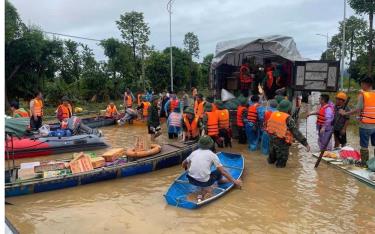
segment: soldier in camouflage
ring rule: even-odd
[[[273,113],[270,118],[267,122],[267,126],[266,130],[270,136],[270,151],[268,159],[268,164],[274,164],[276,161],[276,167],[281,168],[285,167],[288,159],[289,153],[289,148],[293,140],[293,137],[299,142],[306,147],[307,151],[310,151],[310,147],[308,144],[306,139],[298,129],[296,123],[293,119],[289,114],[291,109],[291,103],[287,100],[282,100],[278,106],[278,111]]]

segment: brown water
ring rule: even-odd
[[[21,233],[375,233],[375,190],[344,173],[327,165],[323,161],[318,169],[314,169],[315,159],[299,145],[293,146],[286,169],[278,169],[266,163],[266,158],[259,153],[250,153],[242,146],[235,144],[230,151],[244,154],[246,159],[242,190],[236,189],[218,200],[198,210],[187,210],[166,205],[163,195],[171,183],[181,172],[181,168],[177,166],[146,174],[67,189],[18,197],[7,198],[7,201],[15,205],[6,205],[6,215]],[[128,146],[132,144],[134,135],[146,134],[145,127],[108,127],[103,129],[107,142],[113,146]],[[315,138],[314,119],[309,119],[308,139],[314,151],[318,149]],[[305,134],[305,120],[301,120],[300,130]],[[352,146],[359,139],[351,140]],[[55,157],[70,157],[70,154]],[[159,141],[166,141],[165,135]]]

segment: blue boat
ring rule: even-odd
[[[220,197],[228,192],[234,185],[233,183],[217,184],[215,183],[212,187],[211,197],[201,200],[197,200],[197,196],[200,192],[202,188],[190,184],[186,176],[188,172],[184,172],[177,178],[169,188],[167,192],[164,196],[168,204],[173,206],[180,207],[188,209],[195,209],[200,207]],[[243,173],[244,167],[244,159],[243,155],[221,152],[217,154],[222,164],[228,173],[235,179],[239,179]],[[212,166],[211,170],[215,170],[215,166]]]
[[[80,173],[60,176],[49,178],[39,178],[21,181],[17,180],[17,168],[9,171],[5,171],[5,197],[24,195],[61,189],[113,179],[131,176],[139,174],[146,173],[180,164],[192,151],[198,148],[198,144],[194,142],[180,143],[176,142],[162,145],[162,149],[159,154],[146,158],[139,159],[135,161],[131,161],[124,164],[110,166],[98,168],[91,171]]]

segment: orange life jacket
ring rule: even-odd
[[[182,117],[181,113],[173,112],[169,115],[168,119],[169,117],[169,124],[170,126],[181,127],[181,119]]]
[[[59,105],[58,109],[60,109],[62,114],[62,119],[70,118],[72,115],[72,108],[70,104],[69,103],[67,108],[66,106],[62,104],[60,105]]]
[[[26,110],[22,109],[17,109],[16,111],[15,109],[13,116],[15,116],[17,114],[21,116],[23,118],[29,117],[29,114]]]
[[[206,112],[207,120],[207,135],[212,136],[217,136],[219,134],[219,130],[218,126],[219,118],[217,112]]]
[[[325,105],[319,109],[317,120],[317,125],[319,126],[323,126],[326,120],[325,113],[327,108],[331,107],[331,106],[327,104]]]
[[[269,90],[270,89],[271,89],[273,85],[274,80],[273,71],[271,70],[269,71],[267,71],[266,74],[267,75],[266,84]]]
[[[226,129],[230,128],[230,126],[229,111],[226,109],[222,109],[224,110],[216,110],[216,111],[218,115],[219,121],[218,123],[219,129]]]
[[[194,108],[195,116],[199,117],[197,118],[202,118],[203,116],[204,110],[204,106],[205,102],[203,101],[198,104],[197,100],[196,102],[195,100]]]
[[[365,124],[375,124],[375,92],[366,92],[364,91],[359,94],[362,95],[363,95],[363,109],[360,114],[360,121]]]
[[[133,100],[132,101],[132,96],[131,95],[127,95],[126,104],[127,108],[132,108]]]
[[[258,117],[257,113],[257,109],[260,104],[259,103],[255,103],[248,108],[248,113],[247,117],[248,121],[254,123],[254,124],[257,123]]]
[[[214,111],[218,110],[217,106],[215,105],[217,104],[211,103],[212,107],[212,111]]]
[[[143,116],[146,117],[148,116],[148,110],[151,105],[151,103],[149,102],[142,102],[143,106]]]
[[[252,81],[252,77],[245,73],[250,70],[249,69],[248,65],[244,64],[242,66],[241,64],[240,71],[240,82],[243,83],[251,83]]]
[[[199,135],[199,131],[198,126],[199,118],[197,117],[196,116],[190,124],[188,117],[187,119],[187,117],[185,113],[183,116],[184,123],[186,127],[187,131],[188,138],[189,137],[194,138],[198,136]]]
[[[175,108],[179,107],[179,100],[177,99],[173,100],[171,100],[170,103],[170,113],[172,113],[173,112]]]
[[[286,144],[291,144],[293,141],[293,137],[292,133],[288,129],[286,121],[287,119],[290,115],[286,113],[277,111],[272,113],[268,121],[267,122],[266,132],[271,135],[273,135],[279,138],[285,140]]]
[[[109,104],[106,109],[106,117],[110,117],[110,118],[114,116],[114,114],[118,112],[116,107],[114,104],[113,109]]]
[[[272,114],[274,111],[270,110],[266,110],[268,111],[265,111],[264,118],[264,128],[268,127],[267,126],[267,122],[270,118]]]
[[[244,125],[243,118],[242,120],[243,111],[247,108],[243,106],[238,106],[237,111],[237,126],[239,127],[243,127]]]
[[[35,115],[38,116],[43,116],[43,104],[42,100],[37,99],[33,99],[34,103],[33,110]]]

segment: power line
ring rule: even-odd
[[[67,37],[79,39],[88,40],[93,41],[102,42],[103,40],[94,39],[85,37],[76,36],[65,34],[58,33],[45,31],[40,31],[47,34],[57,35]]]

